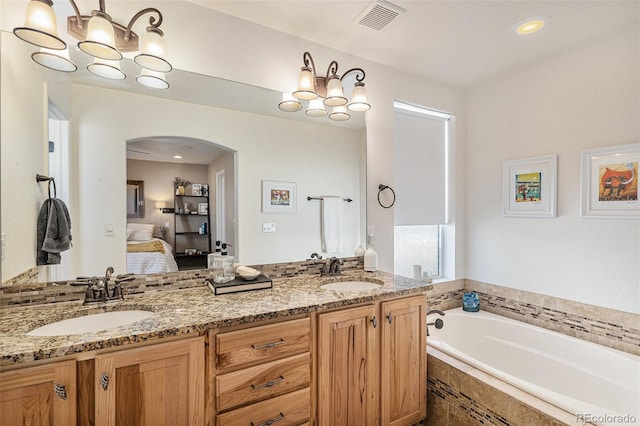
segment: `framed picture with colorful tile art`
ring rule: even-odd
[[[629,144],[581,151],[581,216],[595,218],[632,219],[640,219],[640,206],[638,188],[638,174],[640,159],[640,143]]]
[[[557,213],[557,154],[520,160],[509,160],[503,162],[503,217],[528,217],[545,218],[556,217]]]
[[[262,213],[296,213],[297,198],[296,194],[297,184],[293,182],[288,182],[264,180],[262,182]]]

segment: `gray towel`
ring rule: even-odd
[[[67,208],[63,201],[53,198],[45,200],[40,210],[37,220],[37,257],[36,261],[37,265],[57,264],[61,264],[61,252],[67,250],[71,247],[71,223],[69,213]]]

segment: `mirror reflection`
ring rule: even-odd
[[[277,109],[282,94],[265,89],[177,70],[171,73],[171,88],[156,92],[124,81],[114,82],[88,77],[82,57],[73,58],[80,70],[71,76],[42,69],[29,59],[31,49],[10,33],[2,32],[2,228],[7,249],[2,265],[2,282],[35,267],[35,211],[47,195],[34,182],[25,193],[8,190],[32,181],[35,173],[58,174],[59,195],[70,207],[74,248],[64,253],[61,265],[39,269],[39,280],[65,280],[80,275],[96,275],[108,265],[123,273],[127,268],[127,223],[142,222],[165,228],[165,240],[176,254],[176,203],[172,180],[181,175],[175,172],[157,182],[129,174],[129,162],[142,160],[128,157],[130,143],[159,138],[198,140],[233,154],[232,165],[225,166],[225,181],[232,187],[225,192],[226,207],[220,212],[210,190],[208,208],[210,219],[207,231],[210,243],[222,233],[240,263],[255,264],[305,260],[313,251],[328,256],[351,256],[358,245],[364,245],[365,210],[364,189],[366,169],[364,125],[358,117],[340,124],[282,112]],[[321,203],[306,197],[333,196],[354,199],[344,206],[343,231],[338,250],[332,253],[323,253],[321,238]],[[265,211],[262,196],[263,181],[295,183],[297,190],[297,209],[293,212]],[[52,120],[61,122],[61,138],[67,137],[67,151],[62,153],[57,173],[44,157],[47,109]],[[127,180],[144,180],[144,217],[127,219]],[[194,182],[214,188],[218,179],[215,172],[207,172],[207,176]],[[127,71],[128,61],[123,61],[122,68],[128,75],[135,75],[135,71]],[[164,204],[172,213],[155,208],[156,202]],[[204,251],[193,244],[182,248]],[[155,185],[163,187],[163,194],[152,189]],[[199,202],[190,204],[197,211]],[[193,232],[199,232],[200,222]]]
[[[127,180],[127,218],[143,218],[145,214],[144,211],[144,182],[135,180]]]

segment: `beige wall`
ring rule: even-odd
[[[36,219],[42,203],[48,195],[46,183],[36,183],[35,174],[48,174],[46,151],[47,131],[47,104],[46,87],[42,79],[42,72],[21,59],[16,60],[15,55],[28,57],[30,49],[15,37],[3,36],[1,41],[0,80],[2,89],[0,91],[0,109],[2,113],[2,126],[0,132],[0,155],[2,175],[0,193],[2,194],[0,230],[2,234],[4,252],[0,276],[7,279],[25,271],[35,265],[36,253]]]
[[[590,149],[631,143],[640,141],[640,29],[635,26],[549,59],[535,66],[515,72],[472,90],[469,99],[469,136],[467,174],[467,226],[466,277],[471,279],[629,312],[640,313],[640,226],[638,220],[580,218],[580,151]],[[558,217],[548,219],[508,218],[502,217],[502,161],[527,158],[558,153]]]

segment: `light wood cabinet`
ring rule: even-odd
[[[385,302],[381,303],[381,342],[380,379],[381,425],[401,425],[414,424],[426,417],[426,332],[425,328],[426,310],[425,297],[415,297]]]
[[[76,410],[77,406],[76,393],[76,362],[72,360],[24,368],[0,373],[0,423],[8,425],[27,425],[42,426],[49,425],[72,426],[76,425]]]
[[[349,308],[317,315],[317,424],[321,426],[384,425],[412,425],[426,417],[426,334],[425,295],[392,300],[365,306]]]
[[[193,338],[97,355],[94,362],[95,378],[95,426],[132,425],[204,425],[204,337]]]
[[[210,332],[209,357],[214,361],[209,367],[209,397],[211,413],[207,416],[215,424],[219,426],[247,424],[256,426],[276,423],[281,426],[306,424],[310,419],[310,395],[311,365],[310,350],[311,332],[309,318],[302,318],[272,324],[260,325],[234,331],[214,330]]]
[[[375,307],[373,305],[322,314],[318,315],[318,350],[317,354],[318,372],[318,425],[335,425],[364,426],[375,424],[373,419],[375,403],[374,389],[376,356]]]

